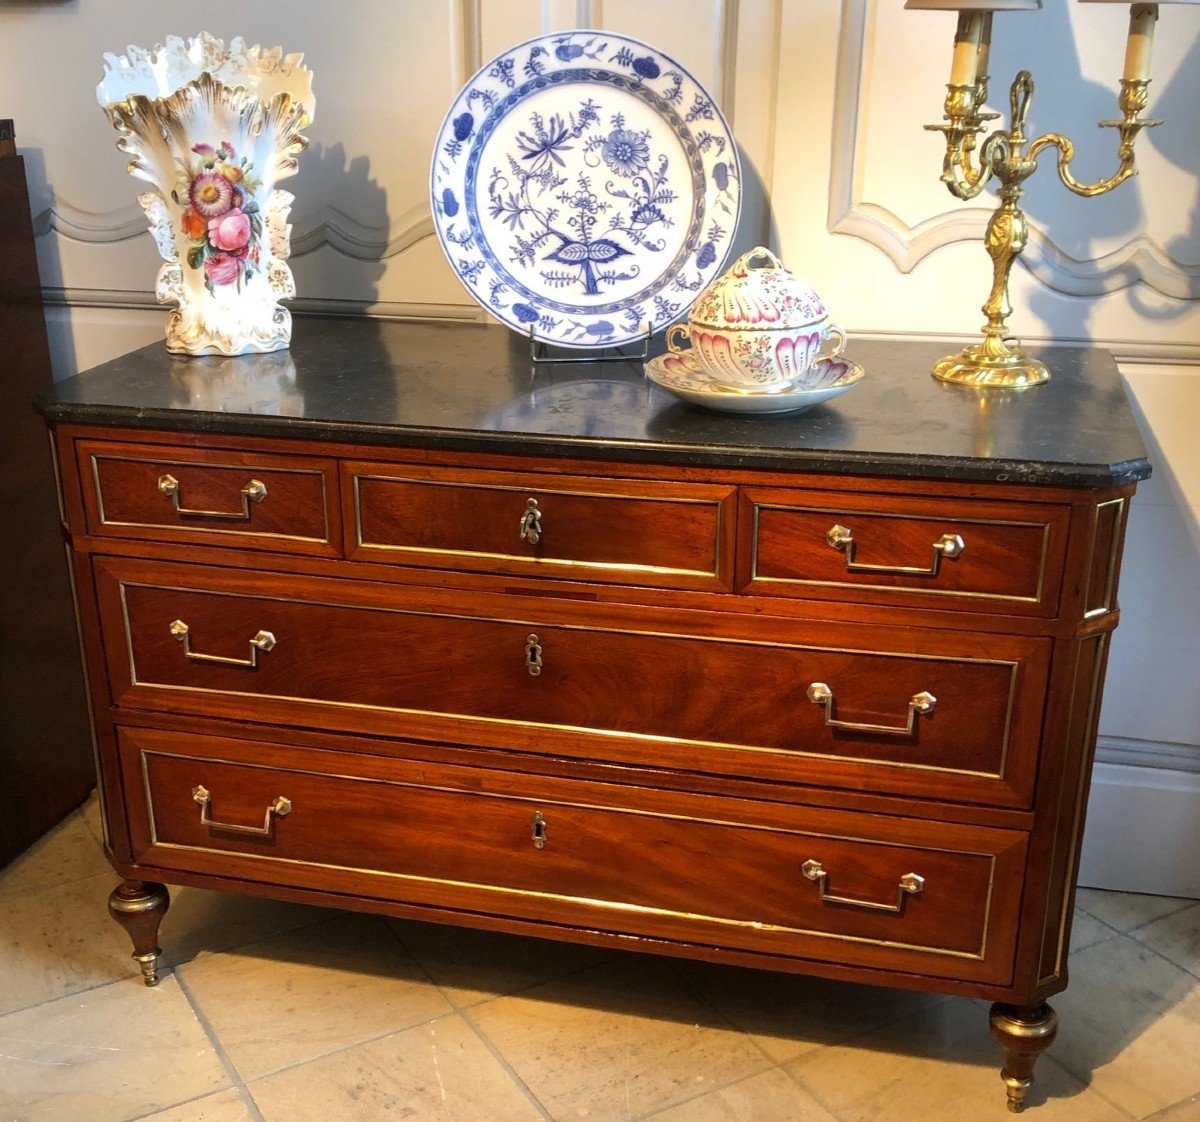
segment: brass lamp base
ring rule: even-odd
[[[949,383],[979,387],[1022,388],[1042,384],[1050,379],[1050,372],[1042,362],[1027,356],[1018,348],[1014,348],[997,340],[988,339],[980,343],[970,345],[958,353],[944,358],[934,365],[932,373],[936,378]]]

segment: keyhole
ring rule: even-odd
[[[539,850],[544,849],[547,843],[547,823],[541,811],[535,811],[532,817],[532,839],[535,848]]]

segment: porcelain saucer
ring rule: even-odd
[[[719,383],[703,370],[692,355],[667,353],[645,363],[645,376],[657,385],[685,401],[706,408],[727,412],[751,414],[792,413],[807,409],[836,397],[857,384],[866,375],[863,366],[843,358],[822,359],[808,372],[810,384],[802,388],[787,387],[758,391]]]

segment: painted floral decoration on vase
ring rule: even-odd
[[[171,36],[153,52],[132,46],[124,56],[106,55],[105,75],[96,96],[120,134],[117,147],[134,157],[127,169],[157,190],[138,196],[163,259],[155,290],[160,303],[177,303],[167,322],[167,348],[175,353],[231,355],[278,350],[290,344],[291,315],[278,301],[296,294],[287,259],[290,253],[289,211],[294,197],[275,184],[297,170],[296,156],[308,143],[301,133],[313,117],[311,73],[297,54],[284,56],[280,48],[247,47],[239,37],[226,44],[204,33],[187,41]]]
[[[254,193],[262,186],[253,174],[253,166],[244,157],[239,160],[233,146],[225,140],[217,147],[203,141],[191,147],[198,160],[195,164],[180,163],[181,179],[172,192],[172,200],[185,207],[181,219],[181,230],[192,242],[185,255],[189,268],[203,270],[207,290],[212,295],[217,285],[240,285],[254,277],[261,259],[262,220]]]

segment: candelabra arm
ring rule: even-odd
[[[980,194],[993,175],[992,135],[980,148],[978,164],[973,160],[978,138],[985,122],[995,119],[997,115],[978,111],[986,99],[987,77],[983,76],[975,85],[948,85],[944,109],[945,124],[927,125],[925,130],[945,133],[946,149],[941,180],[958,199],[969,200]]]
[[[1083,183],[1076,179],[1069,167],[1075,156],[1075,146],[1070,139],[1060,133],[1048,133],[1033,141],[1027,154],[1034,161],[1040,152],[1052,146],[1058,150],[1057,170],[1060,180],[1072,192],[1083,197],[1094,197],[1108,193],[1136,174],[1134,146],[1141,129],[1157,126],[1161,121],[1139,118],[1147,103],[1148,80],[1122,79],[1118,103],[1123,115],[1122,120],[1107,120],[1099,122],[1100,127],[1116,128],[1119,134],[1118,169],[1114,174],[1091,183]]]

